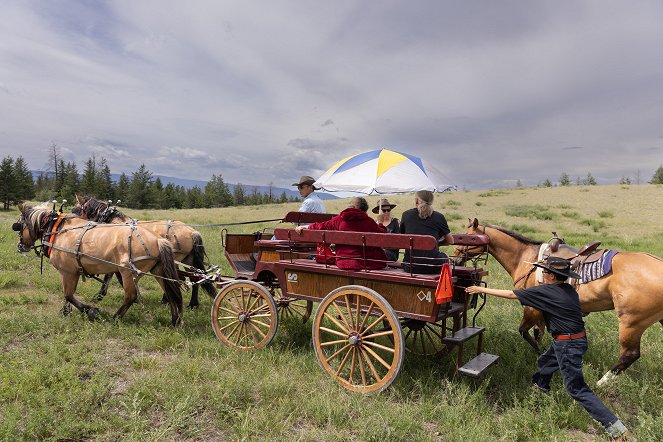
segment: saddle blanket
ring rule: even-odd
[[[600,278],[607,274],[611,271],[613,257],[619,252],[616,250],[606,250],[599,260],[586,264],[582,264],[578,272],[581,276],[580,284],[582,284],[590,282]]]
[[[593,281],[602,277],[611,271],[613,256],[619,252],[616,250],[605,250],[600,259],[591,263],[583,264],[577,272],[581,275],[581,280],[577,281],[581,284],[587,283]],[[543,243],[540,248],[539,252],[538,259],[542,260],[548,251],[548,243]],[[538,284],[543,284],[543,275],[542,270],[539,266],[536,270],[535,275]]]

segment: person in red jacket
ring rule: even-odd
[[[294,229],[299,232],[305,228],[312,230],[330,230],[364,232],[386,233],[386,228],[375,221],[367,214],[368,206],[366,199],[359,197],[354,197],[348,207],[336,216],[327,221],[314,223],[304,226],[299,226]],[[385,267],[387,258],[383,249],[378,247],[365,247],[365,256],[363,246],[344,245],[340,244],[336,246],[336,264],[338,268],[350,270],[371,269],[381,269]]]

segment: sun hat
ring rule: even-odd
[[[384,198],[379,200],[378,204],[372,209],[373,214],[378,214],[380,210],[380,208],[384,207],[388,207],[391,209],[395,208],[397,205],[389,203],[388,199]]]
[[[582,277],[571,270],[571,264],[569,260],[563,258],[552,256],[550,256],[544,260],[533,263],[534,266],[539,267],[546,270],[556,274],[570,278],[580,279]]]
[[[293,186],[310,185],[312,185],[314,189],[319,190],[320,189],[314,186],[313,185],[316,181],[313,177],[309,176],[301,176],[299,182],[291,184]]]

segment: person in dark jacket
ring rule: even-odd
[[[434,197],[432,192],[423,190],[415,193],[415,208],[405,211],[402,216],[400,226],[400,233],[408,234],[429,235],[435,237],[438,242],[444,245],[453,245],[453,239],[445,217],[440,213],[433,210],[432,205]],[[410,257],[410,251],[406,249],[403,258],[403,269],[407,272],[426,274],[439,273],[443,264],[449,261],[447,255],[436,248],[432,250],[415,250]]]
[[[367,215],[368,203],[363,197],[356,197],[351,200],[349,207],[328,221],[313,223],[306,226],[299,226],[294,229],[298,232],[306,228],[312,230],[330,230],[364,232],[387,233],[385,228]],[[350,270],[371,269],[380,269],[386,266],[386,256],[384,250],[378,247],[365,247],[365,260],[363,247],[338,244],[336,248],[336,264],[338,268]]]
[[[554,373],[560,371],[566,389],[573,399],[583,406],[590,415],[603,426],[613,439],[623,441],[632,440],[630,433],[619,419],[606,407],[585,382],[582,369],[582,361],[588,345],[578,293],[566,280],[570,278],[580,279],[580,275],[570,270],[570,262],[565,259],[552,256],[533,265],[543,269],[544,284],[520,290],[504,290],[475,286],[466,287],[467,294],[482,293],[509,299],[518,299],[522,305],[533,307],[542,311],[546,325],[553,336],[551,347],[537,359],[537,370],[532,378],[534,387],[546,393],[550,390],[550,383]]]
[[[400,233],[400,226],[398,218],[392,217],[392,211],[396,206],[395,204],[391,204],[386,198],[382,198],[372,210],[373,214],[378,214],[377,219],[378,224],[382,224],[386,229],[388,233]],[[389,261],[398,261],[399,249],[384,249]]]

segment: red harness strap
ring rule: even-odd
[[[50,245],[46,247],[46,251],[45,253],[47,257],[50,257],[51,250],[56,238],[56,233],[63,219],[64,219],[63,214],[58,214],[58,218],[54,222],[49,232],[45,233],[44,236],[49,236],[49,241],[48,241]]]

